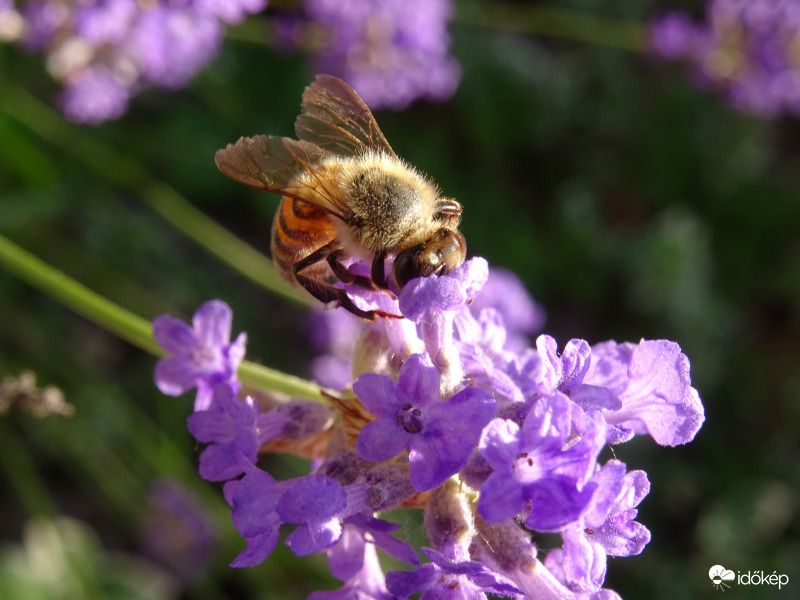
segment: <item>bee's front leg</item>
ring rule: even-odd
[[[371,277],[375,286],[384,290],[389,290],[388,282],[387,282],[385,269],[386,251],[381,251],[376,253],[371,266]]]

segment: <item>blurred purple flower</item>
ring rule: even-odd
[[[703,86],[723,91],[732,105],[741,110],[768,117],[784,112],[800,115],[800,68],[796,59],[797,47],[800,42],[800,5],[794,0],[711,0],[706,7],[706,23],[695,23],[685,14],[678,12],[668,13],[654,20],[650,27],[648,43],[651,51],[666,59],[684,59],[692,66],[695,79]]]
[[[142,77],[149,81],[168,88],[177,88],[185,86],[217,53],[223,34],[222,26],[214,15],[200,12],[192,5],[176,6],[164,3],[143,12],[131,34],[131,46],[138,59]]]
[[[211,520],[211,516],[204,509],[192,492],[176,481],[168,479],[159,479],[152,484],[149,491],[140,530],[143,549],[144,553],[161,565],[165,566],[185,580],[190,581],[201,577],[208,567],[218,543],[218,533]]]
[[[91,66],[79,70],[73,71],[64,82],[65,87],[61,99],[62,110],[65,116],[72,121],[80,123],[95,124],[121,116],[128,108],[130,90],[116,77],[103,66]]]
[[[266,5],[266,0],[156,0],[152,2],[137,2],[133,0],[88,0],[81,2],[61,2],[57,0],[33,0],[25,5],[21,13],[24,23],[21,45],[28,49],[46,52],[49,73],[65,85],[62,107],[66,117],[73,121],[94,124],[121,116],[128,107],[128,99],[148,83],[172,89],[184,86],[216,56],[223,37],[223,22],[238,23],[248,14],[261,11]]]
[[[460,78],[460,68],[449,52],[450,40],[446,25],[454,10],[450,0],[408,0],[401,2],[393,0],[306,0],[304,8],[313,28],[321,29],[322,44],[315,55],[314,66],[315,71],[337,75],[352,85],[371,108],[403,109],[414,100],[420,98],[443,100],[453,95]]]
[[[123,41],[140,10],[136,0],[95,0],[79,4],[74,17],[74,25],[77,36],[96,46],[103,44],[115,44]]]
[[[487,281],[480,293],[475,298],[470,307],[474,315],[478,316],[484,308],[493,308],[501,315],[504,325],[511,340],[511,349],[518,351],[525,347],[525,337],[534,333],[542,327],[546,318],[544,309],[531,298],[520,279],[510,271],[496,267],[491,269]]]

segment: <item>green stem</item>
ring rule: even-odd
[[[227,230],[217,225],[214,221],[194,207],[172,188],[164,183],[155,181],[151,183],[141,193],[143,200],[164,219],[242,275],[255,283],[288,300],[300,303],[305,303],[295,289],[278,274],[272,262],[262,254]]]
[[[645,33],[641,24],[600,18],[575,11],[493,1],[464,1],[459,3],[455,21],[466,25],[502,29],[508,31],[539,34],[633,51],[643,51]]]
[[[238,369],[238,377],[243,384],[285,394],[292,397],[305,398],[327,404],[329,400],[323,395],[321,387],[306,380],[251,362],[243,361]]]
[[[99,295],[32,255],[3,236],[0,236],[0,264],[13,274],[99,325],[138,347],[158,356],[163,353],[152,337],[151,326],[148,321],[129,312]]]
[[[150,322],[126,310],[92,291],[68,276],[52,267],[0,235],[0,265],[16,276],[97,324],[140,348],[157,356],[163,356],[165,352],[155,343]],[[320,387],[308,381],[244,360],[239,369],[239,379],[244,385],[327,403]]]
[[[70,125],[63,118],[19,86],[6,82],[0,100],[3,110],[45,140],[55,145],[68,155],[77,160],[111,183],[131,189],[149,206],[172,225],[241,274],[272,292],[294,302],[304,303],[303,297],[278,274],[272,262],[265,256],[235,236],[197,209],[169,185],[152,177],[144,167],[87,133],[87,129]]]

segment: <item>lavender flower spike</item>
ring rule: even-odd
[[[210,406],[212,391],[218,383],[228,383],[237,392],[239,387],[236,375],[238,367],[245,354],[246,334],[242,333],[231,344],[232,311],[227,304],[219,300],[212,300],[202,305],[194,314],[192,326],[170,315],[159,316],[153,322],[153,332],[156,342],[173,357],[158,361],[155,370],[155,382],[161,392],[168,395],[177,396],[194,387],[198,389],[195,405],[195,411],[206,410]]]

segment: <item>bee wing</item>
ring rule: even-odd
[[[306,202],[348,222],[353,213],[331,188],[319,172],[317,166],[329,153],[313,143],[268,135],[260,135],[248,138],[244,137],[215,153],[215,162],[222,173],[238,182],[248,186],[291,197]]]
[[[303,93],[300,115],[296,119],[295,128],[298,138],[312,143],[330,152],[340,155],[353,155],[362,154],[369,149],[375,149],[394,157],[396,156],[380,130],[370,110],[354,89],[343,80],[329,75],[318,75]]]

